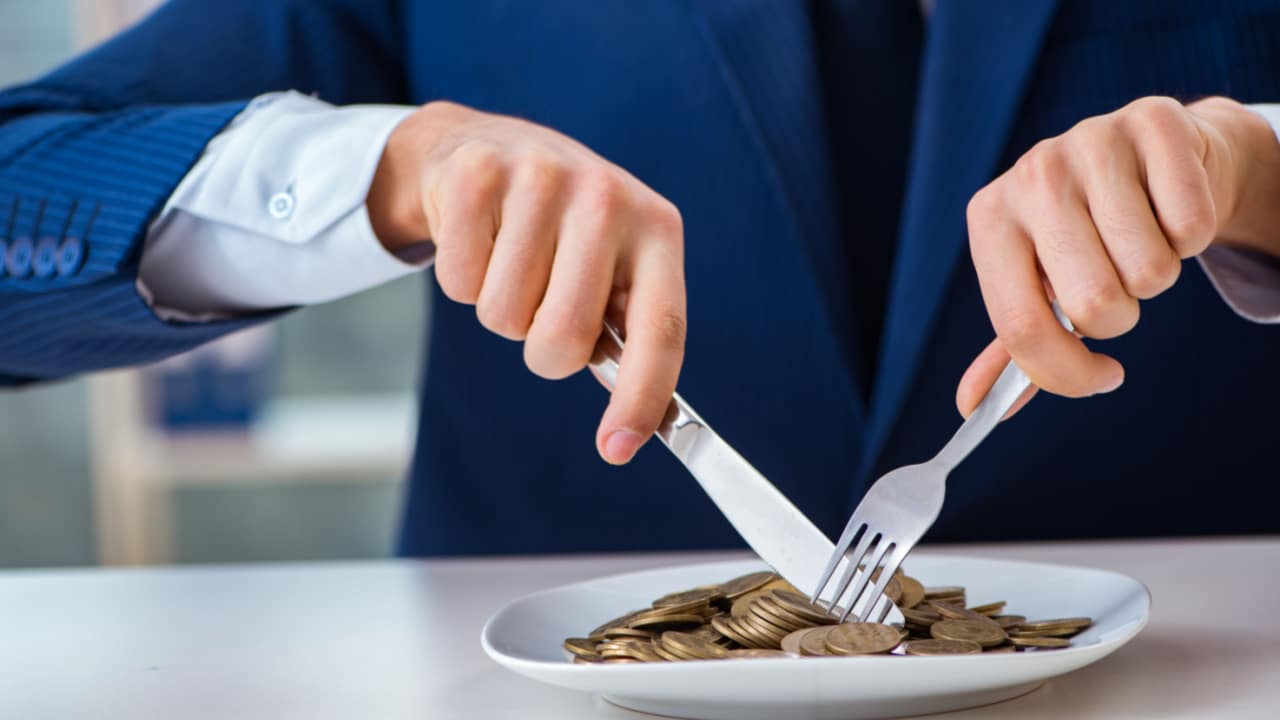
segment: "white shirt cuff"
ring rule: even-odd
[[[342,297],[417,271],[430,263],[432,246],[428,244],[397,256],[387,252],[372,231],[364,201],[390,132],[415,108],[396,106],[353,106],[338,108],[291,91],[259,97],[210,143],[201,158],[179,185],[148,232],[139,272],[138,287],[159,315],[168,319],[207,320],[260,310],[323,302]]]
[[[1213,286],[1229,307],[1243,318],[1260,323],[1280,323],[1280,260],[1258,253],[1215,245],[1210,247],[1196,259]],[[1280,143],[1280,104],[1249,105],[1248,107],[1269,122]]]

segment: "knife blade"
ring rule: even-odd
[[[726,518],[748,544],[765,562],[807,596],[812,596],[834,545],[790,500],[711,428],[678,393],[673,395],[666,414],[655,434],[684,465]],[[624,345],[616,330],[606,325],[589,366],[610,390],[614,388]],[[902,622],[901,612],[889,602],[890,611],[886,622]],[[841,563],[840,573],[848,562]]]

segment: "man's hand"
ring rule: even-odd
[[[1280,146],[1268,123],[1243,105],[1215,97],[1184,106],[1169,98],[1140,99],[1113,113],[1084,120],[1063,135],[1036,144],[1010,170],[974,195],[968,207],[969,242],[983,297],[998,338],[969,367],[958,387],[957,406],[966,417],[978,404],[1011,356],[1038,387],[1063,396],[1078,397],[1112,391],[1122,384],[1125,370],[1116,359],[1090,350],[1056,321],[1049,304],[1055,296],[1081,337],[1108,339],[1127,333],[1139,320],[1139,302],[1166,291],[1178,279],[1182,260],[1199,254],[1214,241],[1280,255]],[[1028,400],[1034,388],[1015,407],[1014,412]]]
[[[583,368],[591,357],[607,313],[625,329],[627,343],[614,393],[597,432],[597,449],[608,463],[626,463],[658,426],[673,393],[682,362],[686,322],[682,219],[674,205],[622,170],[566,136],[523,120],[479,112],[447,102],[432,102],[405,120],[391,135],[366,200],[373,229],[390,251],[429,238],[436,246],[435,272],[442,291],[454,301],[475,305],[480,324],[505,338],[524,342],[525,365],[537,375],[551,379],[565,378]]]

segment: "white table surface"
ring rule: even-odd
[[[502,604],[524,593],[594,576],[679,563],[728,559],[735,555],[703,553],[144,569],[0,572],[0,717],[28,720],[91,718],[164,719],[221,718],[556,719],[649,717],[613,707],[589,695],[543,686],[499,668],[484,655],[477,640],[485,619]],[[1098,664],[1052,681],[1027,696],[995,706],[948,714],[946,718],[1280,718],[1280,537],[1222,540],[951,546],[928,550],[1093,566],[1132,574],[1148,585],[1154,598],[1151,625],[1132,643]]]

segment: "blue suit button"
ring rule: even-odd
[[[52,237],[43,237],[36,243],[31,264],[35,277],[43,279],[52,277],[56,270],[56,262],[58,251],[58,241]]]
[[[25,277],[30,273],[34,250],[34,245],[29,238],[21,237],[12,241],[5,256],[5,267],[9,274],[17,279]]]
[[[78,272],[82,266],[85,255],[83,243],[78,237],[68,237],[62,243],[57,252],[56,267],[58,275],[64,277],[72,275]]]

